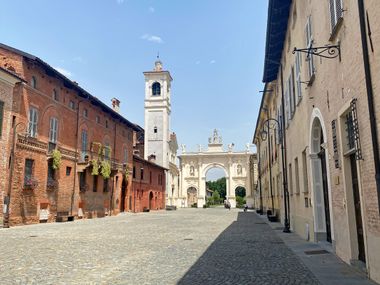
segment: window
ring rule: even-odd
[[[156,134],[158,130],[156,126],[154,128],[154,133]]]
[[[59,95],[57,90],[55,89],[53,89],[53,98],[55,101],[59,101]]]
[[[140,168],[140,179],[143,180],[144,180],[144,169],[142,168]]]
[[[82,151],[81,156],[82,154],[82,160],[84,160],[86,155],[87,155],[88,141],[88,135],[87,130],[82,130],[81,137],[82,142],[81,145]]]
[[[297,106],[300,101],[301,101],[302,97],[302,91],[301,74],[302,58],[302,54],[299,52],[296,53],[295,64],[295,75],[296,83],[297,101]]]
[[[100,117],[98,116],[96,116],[96,123],[99,123],[100,125]]]
[[[134,165],[133,168],[133,178],[136,178],[136,169]]]
[[[343,0],[330,0],[330,7],[331,25],[331,33],[334,33],[336,26],[341,18],[343,18]]]
[[[106,120],[105,123],[106,128],[108,128],[108,120]]]
[[[98,181],[98,177],[99,176],[95,175],[93,177],[93,192],[97,192]]]
[[[300,192],[299,174],[299,171],[298,158],[295,158],[294,166],[295,168],[295,173],[296,185],[295,189],[296,194],[299,194]]]
[[[302,153],[303,167],[303,171],[304,187],[303,192],[306,193],[308,192],[308,179],[307,162],[307,156],[306,151],[305,149]]]
[[[292,170],[292,166],[293,165],[289,164],[289,193],[292,194],[293,194],[293,183]]]
[[[285,94],[284,92],[285,100],[285,126],[287,127],[291,118],[290,105],[290,97],[289,92],[290,94],[289,87],[289,81],[288,81],[285,88]]]
[[[75,110],[75,105],[74,101],[70,100],[69,105],[69,107],[73,110]]]
[[[25,162],[24,179],[24,185],[28,185],[30,184],[33,177],[33,172],[34,160],[30,159],[26,159]]]
[[[311,49],[313,45],[313,41],[312,24],[312,20],[311,16],[309,16],[307,22],[305,30],[306,38],[306,45],[308,49]],[[309,85],[311,85],[313,80],[313,76],[315,73],[315,69],[313,56],[310,52],[309,54],[308,52],[306,60],[308,63],[308,69],[309,81],[310,79]]]
[[[58,127],[58,122],[57,118],[53,117],[51,118],[50,119],[50,123],[49,138],[49,142],[56,144],[57,143]]]
[[[150,177],[149,175],[150,179],[150,184],[152,184],[152,171],[150,171]]]
[[[108,184],[109,179],[104,179],[103,182],[103,192],[108,192],[109,190],[109,182]]]
[[[70,176],[71,174],[72,167],[67,166],[66,169],[66,176]]]
[[[85,109],[83,109],[83,117],[87,118],[88,116],[88,111],[85,107]]]
[[[53,159],[49,159],[48,162],[48,180],[55,180],[55,171],[53,167]]]
[[[38,113],[36,108],[31,107],[29,110],[29,115],[28,122],[29,120],[28,127],[28,135],[35,138],[37,135],[37,127],[38,117]]]
[[[351,151],[355,149],[355,139],[354,124],[353,119],[352,112],[348,112],[345,116],[345,121],[346,139],[347,145],[346,149],[349,151]]]
[[[127,163],[128,157],[128,149],[125,147],[123,151],[124,155],[123,154],[124,162],[125,163]]]
[[[154,84],[153,82],[152,89],[152,95],[155,96],[160,96],[161,94],[161,87],[160,83],[156,82]]]
[[[289,100],[289,105],[290,109],[289,114],[289,119],[292,119],[294,115],[295,111],[296,102],[295,97],[294,78],[294,67],[292,67],[291,70],[291,72],[288,79],[287,85]]]
[[[35,76],[32,76],[31,82],[31,86],[36,89],[37,87],[37,80]]]
[[[80,191],[82,192],[86,191],[86,171],[82,171],[84,172],[79,172],[80,177],[79,175],[79,177]]]
[[[110,147],[108,141],[106,144],[105,142],[104,152],[104,156],[106,160],[109,160],[110,158]]]
[[[2,135],[2,128],[3,124],[4,108],[4,102],[0,101],[0,138]]]

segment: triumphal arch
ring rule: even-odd
[[[209,139],[208,148],[203,151],[201,145],[197,152],[186,152],[186,147],[182,144],[182,153],[179,157],[180,165],[180,187],[177,196],[177,207],[189,207],[196,202],[197,207],[202,207],[206,202],[206,175],[209,170],[213,168],[220,168],[224,170],[226,179],[226,198],[230,203],[232,208],[236,207],[235,192],[236,188],[240,186],[246,188],[247,202],[252,199],[252,191],[250,159],[252,155],[249,144],[246,145],[246,151],[237,152],[233,152],[234,144],[229,144],[226,150],[224,149],[222,139],[217,130],[214,130],[213,134]]]

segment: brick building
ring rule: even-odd
[[[380,4],[378,0],[331,0],[327,1],[270,0],[269,5],[263,82],[267,91],[263,96],[254,139],[258,147],[260,182],[263,209],[272,209],[284,223],[285,204],[290,212],[290,228],[307,240],[330,243],[331,247],[341,259],[367,272],[370,278],[380,282],[380,211],[380,182],[379,131],[380,98],[379,94],[380,68],[379,60],[380,28],[379,20]],[[274,124],[272,129],[268,131],[267,119],[277,119],[281,125]],[[281,156],[281,142],[285,148],[284,161]],[[267,134],[266,139],[261,135],[264,129]]]
[[[24,81],[18,76],[11,71],[7,69],[0,67],[0,173],[2,173],[0,180],[0,212],[3,213],[8,211],[7,207],[4,207],[5,203],[4,198],[8,196],[7,194],[9,190],[9,175],[4,174],[9,174],[7,170],[8,166],[8,161],[10,158],[10,154],[12,150],[12,145],[8,143],[11,141],[12,129],[16,127],[15,120],[13,120],[12,112],[13,100],[13,95],[14,89],[16,84],[19,84]],[[0,218],[0,223],[2,226],[3,222]]]
[[[85,217],[102,216],[128,210],[131,187],[128,176],[133,164],[133,131],[140,131],[137,126],[118,114],[119,102],[116,98],[112,100],[113,109],[108,106],[54,69],[39,58],[0,43],[0,66],[12,71],[25,81],[16,84],[13,92],[12,117],[12,125],[20,124],[16,131],[15,154],[12,178],[11,176],[10,224],[23,224],[69,218],[76,216]],[[13,142],[8,138],[8,149]]]
[[[166,185],[165,176],[166,169],[156,164],[153,156],[152,155],[148,161],[137,155],[133,155],[132,188],[132,196],[131,200],[132,202],[131,209],[135,212],[142,212],[144,209],[155,210],[165,209],[165,189]]]

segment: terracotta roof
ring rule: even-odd
[[[39,58],[35,56],[4,44],[0,43],[0,48],[5,49],[22,56],[27,59],[38,63],[44,68],[48,75],[57,77],[64,81],[65,86],[72,89],[76,90],[81,97],[88,99],[95,105],[100,106],[103,111],[108,113],[115,117],[136,131],[140,131],[137,125],[131,122],[121,115],[113,110],[113,109],[91,94],[79,86],[76,82],[71,80],[59,72],[51,66]]]

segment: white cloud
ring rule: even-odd
[[[67,77],[71,77],[72,75],[73,74],[69,71],[64,69],[65,68],[58,67],[54,67],[54,69],[55,69],[62,74]]]
[[[155,12],[155,8],[151,6],[149,8],[149,12],[154,13]]]
[[[163,41],[161,37],[153,35],[147,34],[143,34],[145,35],[141,36],[141,39],[157,43],[163,43]]]
[[[212,64],[216,63],[216,60],[212,60],[211,59],[210,64]]]

